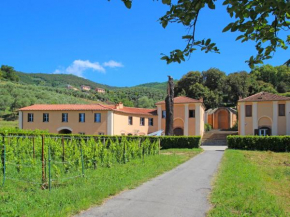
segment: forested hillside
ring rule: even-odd
[[[84,85],[89,86],[94,89],[97,87],[107,89],[113,89],[115,88],[107,85],[99,84],[84,78],[78,77],[74,75],[62,74],[53,74],[33,73],[24,73],[15,71],[16,76],[20,77],[19,78],[19,82],[23,84],[36,85],[54,87],[59,87],[64,88],[68,85],[70,85],[79,89],[81,85]]]
[[[270,65],[263,65],[265,66],[257,67],[249,73],[245,72],[246,71],[232,73],[228,75],[218,69],[214,68],[202,72],[194,71],[189,72],[178,81],[175,88],[175,95],[185,95],[194,98],[204,97],[204,102],[207,108],[214,108],[222,105],[225,106],[235,106],[239,97],[245,97],[263,91],[285,95],[289,95],[290,87],[290,68],[285,65],[274,67]]]

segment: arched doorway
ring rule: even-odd
[[[231,128],[229,126],[229,112],[226,110],[221,110],[217,113],[218,117],[218,129],[227,129]]]
[[[60,134],[72,134],[72,131],[68,129],[63,129],[58,132]]]
[[[183,129],[179,127],[178,127],[173,130],[173,134],[176,136],[183,136],[184,134]]]

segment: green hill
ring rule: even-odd
[[[19,82],[23,84],[35,85],[53,87],[57,87],[64,88],[68,85],[78,88],[82,85],[90,86],[90,87],[94,89],[97,87],[107,89],[115,89],[115,87],[112,87],[107,85],[96,83],[87,79],[86,79],[69,74],[54,74],[34,73],[27,73],[19,72],[15,71],[16,74],[19,78]]]
[[[157,89],[161,90],[166,91],[167,87],[167,82],[153,82],[149,83],[141,84],[133,87],[144,87]],[[174,80],[175,85],[176,84],[178,80]]]

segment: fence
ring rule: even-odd
[[[1,149],[1,162],[0,167],[2,172],[0,176],[2,179],[2,187],[6,182],[11,181],[31,184],[41,186],[42,189],[47,189],[51,190],[52,186],[58,186],[65,183],[67,180],[71,180],[79,178],[86,178],[86,170],[95,170],[99,167],[110,167],[116,164],[125,164],[133,159],[140,158],[144,159],[146,156],[159,154],[160,148],[160,139],[152,138],[136,138],[124,137],[120,138],[96,137],[53,136],[37,135],[0,135]]]

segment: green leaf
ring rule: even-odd
[[[233,23],[228,24],[225,28],[224,28],[222,32],[226,32],[227,31],[232,27]]]
[[[132,0],[122,0],[127,8],[130,9],[131,9],[132,5]]]
[[[162,0],[162,3],[168,5],[172,4],[171,3],[171,0]]]

